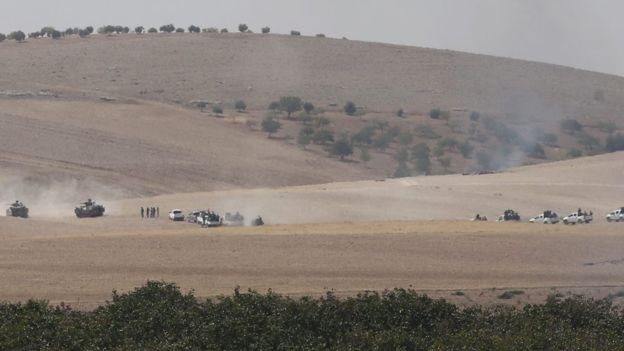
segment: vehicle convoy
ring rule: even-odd
[[[221,226],[223,223],[223,219],[216,213],[212,211],[208,210],[206,211],[201,211],[199,215],[197,216],[196,223],[197,223],[203,227],[214,227]]]
[[[550,210],[546,210],[548,211],[545,211],[541,214],[537,216],[530,219],[529,222],[532,223],[555,224],[558,223],[559,219],[558,215],[554,212]]]
[[[227,226],[243,226],[244,224],[244,216],[238,212],[234,214],[227,212],[224,217],[223,224]]]
[[[29,214],[29,210],[21,201],[17,200],[12,204],[10,206],[6,211],[6,215],[10,217],[15,217],[28,218]]]
[[[576,212],[574,212],[563,218],[563,223],[567,225],[568,224],[572,224],[572,225],[576,224],[589,223],[593,220],[593,212],[590,211],[589,213],[583,211],[579,208]]]
[[[606,216],[606,220],[609,222],[618,222],[623,221],[624,223],[624,207],[621,207],[611,212]]]
[[[515,211],[510,209],[506,210],[505,210],[503,215],[498,216],[497,220],[498,222],[511,221],[520,221],[521,219],[520,215]]]
[[[197,219],[199,215],[202,212],[199,210],[194,210],[186,215],[185,220],[190,223],[197,223]]]
[[[89,198],[86,202],[82,203],[77,207],[76,207],[74,212],[78,218],[97,217],[103,216],[105,209],[104,205],[97,204]]]
[[[183,221],[185,220],[185,216],[183,212],[179,209],[174,209],[169,212],[169,219],[173,221]]]

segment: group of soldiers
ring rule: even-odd
[[[159,217],[159,207],[145,207],[147,208],[141,207],[140,210],[141,218],[155,218]]]

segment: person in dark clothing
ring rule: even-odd
[[[156,207],[156,216],[158,219],[159,215],[159,207]]]
[[[140,209],[141,218],[143,219],[144,217],[144,209],[142,206]]]

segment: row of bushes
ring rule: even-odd
[[[159,282],[149,282],[144,286],[126,294],[113,293],[112,301],[90,312],[80,312],[63,305],[54,307],[43,301],[0,305],[0,349],[13,350],[106,350],[155,349],[180,350],[196,349],[215,350],[348,350],[422,350],[426,349],[467,350],[517,349],[522,350],[575,350],[584,349],[601,350],[620,349],[624,342],[624,314],[607,299],[597,300],[580,297],[563,298],[552,295],[543,305],[527,305],[523,308],[501,307],[486,308],[478,306],[462,308],[442,300],[435,300],[411,290],[397,289],[381,293],[369,292],[350,298],[338,299],[331,292],[320,298],[293,299],[271,292],[264,294],[235,290],[233,295],[211,300],[198,301],[192,293],[182,293],[176,285]]]

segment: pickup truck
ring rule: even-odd
[[[559,218],[557,214],[555,212],[548,210],[537,216],[530,219],[529,222],[532,223],[555,224],[559,222]]]
[[[577,211],[563,218],[563,223],[566,224],[575,224],[590,223],[593,219],[593,213],[589,213]]]
[[[622,207],[610,212],[606,217],[607,222],[617,222],[624,221],[624,207]]]

